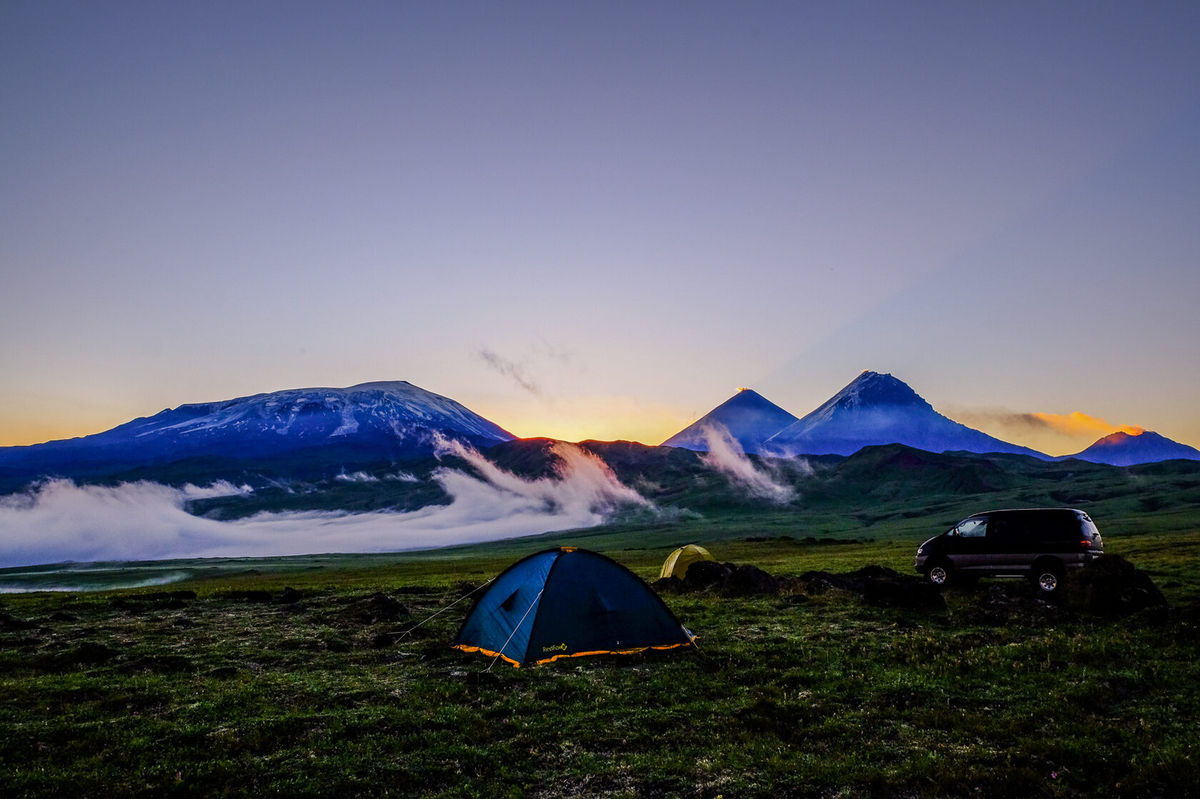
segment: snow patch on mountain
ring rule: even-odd
[[[359,423],[354,415],[353,406],[349,405],[344,405],[341,410],[341,423],[330,435],[331,438],[353,434],[359,429]]]

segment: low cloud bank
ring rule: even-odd
[[[756,467],[746,454],[740,444],[724,426],[714,424],[703,428],[700,432],[708,447],[708,452],[700,455],[701,460],[708,466],[727,475],[731,480],[747,489],[752,495],[782,504],[789,502],[795,497],[795,490],[790,486],[786,485],[767,471]],[[799,462],[806,466],[808,462]]]
[[[13,593],[52,592],[81,592],[161,586],[188,579],[194,575],[191,571],[183,570],[162,571],[151,577],[133,578],[128,569],[89,570],[69,565],[60,569],[21,573],[6,572],[0,579],[0,594]],[[139,569],[139,573],[145,570],[144,566]]]
[[[433,474],[452,498],[451,504],[402,513],[291,512],[258,514],[247,519],[221,521],[193,516],[186,509],[189,500],[249,492],[248,488],[219,483],[206,487],[186,486],[181,489],[145,481],[114,486],[77,485],[69,480],[50,480],[24,493],[0,497],[0,567],[75,561],[142,560],[205,557],[243,557],[350,552],[396,551],[484,541],[598,525],[620,506],[649,504],[641,495],[622,484],[602,460],[570,444],[555,444],[552,451],[558,458],[555,477],[528,480],[501,470],[476,451],[455,442],[441,442],[441,452],[463,458],[479,472],[479,477],[446,467]]]

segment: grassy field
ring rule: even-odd
[[[664,600],[699,637],[699,651],[569,660],[537,668],[516,669],[447,647],[470,603],[461,603],[400,638],[401,634],[527,552],[567,540],[605,552],[652,581],[669,545],[636,546],[649,537],[635,526],[436,553],[305,559],[237,566],[171,586],[114,592],[7,595],[0,600],[0,786],[3,796],[1011,796],[1181,796],[1200,792],[1200,530],[1168,517],[1136,536],[1105,528],[1107,552],[1123,555],[1152,576],[1173,607],[1113,620],[1090,615],[1069,599],[1056,606],[1039,603],[1020,581],[994,581],[946,593],[947,610],[924,611],[874,607],[851,592],[816,587],[763,596],[735,597],[710,593],[664,594]],[[728,538],[710,545],[720,560],[754,564],[776,575],[848,571],[876,563],[909,574],[914,545],[928,530],[899,528],[876,540],[842,543]],[[687,536],[686,524],[653,537]],[[773,535],[769,518],[754,526]]]

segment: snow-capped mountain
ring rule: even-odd
[[[866,371],[817,409],[777,433],[762,444],[762,452],[788,456],[799,454],[827,454],[850,455],[865,446],[897,443],[933,452],[964,451],[979,453],[1016,453],[1047,459],[1045,455],[1034,450],[1005,442],[956,422],[939,413],[905,383],[889,374]]]
[[[1178,459],[1193,460],[1200,460],[1200,450],[1170,439],[1152,431],[1144,431],[1138,434],[1119,432],[1103,437],[1081,452],[1064,458],[1072,458],[1081,460],[1118,466],[1124,466]]]
[[[297,451],[328,448],[359,453],[363,457],[404,458],[431,454],[436,436],[461,440],[480,448],[514,439],[513,435],[455,401],[403,381],[366,383],[346,388],[314,388],[287,390],[216,402],[184,405],[89,436],[29,446],[0,448],[0,477],[36,472],[69,476],[101,470],[153,465],[202,456],[238,459],[274,457]]]
[[[114,437],[138,444],[169,443],[173,449],[202,453],[212,449],[223,450],[227,442],[234,439],[243,451],[261,448],[272,451],[309,446],[328,441],[383,438],[396,441],[402,448],[429,448],[433,432],[485,445],[513,439],[512,435],[455,401],[401,381],[363,383],[349,388],[317,388],[286,390],[212,403],[191,404],[133,421],[95,437]]]
[[[769,401],[753,390],[741,389],[738,393],[690,425],[663,442],[661,446],[685,448],[696,451],[707,451],[709,446],[705,430],[718,426],[725,427],[747,453],[757,453],[763,442],[787,426],[797,421],[797,417]]]

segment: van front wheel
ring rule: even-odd
[[[938,561],[931,565],[927,573],[927,577],[930,583],[940,587],[947,586],[950,582],[951,573],[949,564],[944,561]]]

